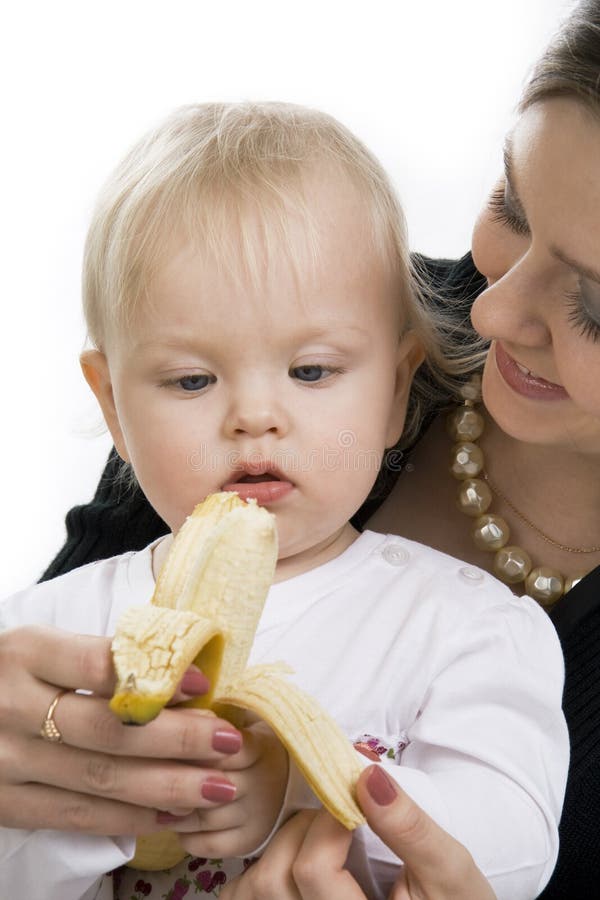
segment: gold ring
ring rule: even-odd
[[[60,690],[51,703],[48,709],[40,730],[40,735],[44,740],[55,743],[63,743],[62,735],[55,722],[53,717],[60,698],[68,691],[64,690]]]

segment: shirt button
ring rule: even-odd
[[[382,551],[382,557],[390,564],[396,566],[404,565],[408,562],[410,555],[408,551],[401,545],[397,543],[392,543],[385,546]]]
[[[461,578],[469,583],[474,584],[481,583],[485,577],[484,573],[477,569],[469,567],[464,567],[459,569],[458,573]]]

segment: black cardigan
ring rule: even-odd
[[[564,810],[560,827],[560,848],[558,864],[549,884],[541,896],[545,900],[593,900],[600,897],[600,705],[600,570],[599,566],[579,583],[554,609],[551,615],[562,643],[566,666],[564,708],[570,732],[572,756]],[[93,499],[89,504],[72,508],[66,517],[67,537],[65,544],[42,577],[44,581],[89,562],[132,550],[141,549],[157,537],[167,532],[168,528],[151,507],[139,487],[125,488],[116,477],[119,461],[113,449]],[[440,296],[452,299],[453,316],[462,324],[468,320],[468,312],[473,299],[484,286],[484,280],[474,267],[468,254],[459,261],[417,259],[424,276]],[[385,489],[367,501],[353,521],[360,527],[383,500],[393,481],[391,476],[384,481]]]

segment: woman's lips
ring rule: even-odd
[[[522,396],[529,399],[555,401],[568,399],[569,395],[564,387],[537,376],[520,365],[510,356],[499,342],[495,342],[494,346],[496,366],[500,374],[509,387]]]
[[[241,481],[228,483],[223,486],[222,490],[236,492],[242,500],[246,501],[253,498],[260,505],[267,505],[275,502],[279,500],[289,493],[293,488],[293,483],[283,480],[264,480],[262,481]]]

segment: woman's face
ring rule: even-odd
[[[472,320],[478,332],[493,342],[484,368],[483,395],[487,409],[502,429],[518,440],[566,448],[585,453],[600,453],[600,121],[577,101],[557,98],[533,106],[521,116],[507,142],[505,174],[476,223],[473,235],[473,258],[489,285],[473,305]]]

